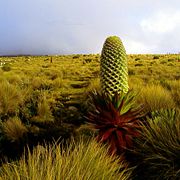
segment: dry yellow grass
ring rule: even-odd
[[[0,82],[0,113],[5,114],[12,113],[16,113],[17,110],[18,112],[18,106],[23,102],[23,98],[20,91],[19,87],[14,85],[11,85],[8,81],[4,80],[5,81]]]
[[[146,111],[151,111],[163,109],[174,108],[175,106],[175,104],[172,97],[171,93],[167,90],[163,88],[163,87],[159,85],[151,84],[146,86],[141,89],[140,94],[138,98],[138,101],[143,104]]]
[[[13,117],[15,118],[11,118],[6,121],[2,123],[2,129],[3,133],[9,141],[13,142],[22,138],[28,131],[28,130],[21,121],[18,117]]]
[[[33,180],[62,180],[90,180],[88,179],[97,180],[128,180],[132,171],[126,169],[126,164],[120,159],[113,157],[108,156],[108,152],[107,148],[101,146],[94,140],[90,141],[85,143],[81,141],[77,143],[71,143],[70,147],[66,151],[58,145],[54,146],[46,146],[44,149],[42,146],[38,146],[32,153],[29,152],[27,158],[23,157],[20,161],[14,163],[8,164],[8,163],[3,165],[0,171],[0,177],[4,180],[14,179]]]
[[[180,80],[172,80],[174,81],[170,81],[168,82],[170,89],[170,91],[175,102],[178,108],[179,107],[180,109]]]
[[[42,93],[40,97],[39,98],[37,106],[38,106],[37,109],[37,116],[33,117],[33,119],[31,119],[32,121],[45,122],[49,121],[53,121],[54,119],[52,115],[52,114],[49,103],[48,103],[45,93]]]

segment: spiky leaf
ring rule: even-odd
[[[141,123],[141,118],[144,114],[143,115],[142,110],[139,106],[135,108],[135,101],[132,95],[132,92],[128,92],[127,94],[123,94],[119,95],[117,94],[112,98],[109,96],[102,93],[96,92],[94,92],[91,96],[92,101],[92,105],[95,109],[90,112],[89,113],[88,120],[94,127],[96,129],[99,131],[98,138],[97,136],[98,141],[108,143],[110,146],[110,153],[113,154],[120,154],[124,152],[127,148],[131,148],[133,138],[138,136],[138,132],[137,129],[141,128],[140,121]],[[131,106],[128,105],[131,104]],[[126,103],[129,102],[128,104]]]

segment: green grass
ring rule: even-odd
[[[52,100],[52,98],[56,101],[57,96],[61,96],[76,94],[81,94],[82,99],[83,97],[84,91],[87,91],[87,88],[91,89],[99,87],[96,79],[100,78],[99,77],[99,55],[70,55],[68,56],[40,56],[30,57],[32,56],[24,57],[10,57],[12,58],[5,57],[1,57],[1,61],[6,60],[11,61],[11,70],[7,72],[2,70],[1,71],[1,79],[4,78],[11,84],[19,86],[22,90],[23,88],[28,87],[32,89],[32,91],[37,90],[45,91],[49,94],[48,98]],[[170,82],[175,80],[179,83],[180,75],[179,71],[180,65],[178,61],[178,55],[130,55],[128,56],[129,80],[129,85],[135,89],[138,85],[141,90],[143,86],[151,83],[159,85],[164,81],[168,81]],[[169,66],[169,59],[171,59],[171,63],[173,63],[173,66]],[[177,105],[178,103],[176,97],[174,100]],[[77,103],[81,102],[78,96]],[[171,94],[177,94],[174,90]],[[137,67],[137,63],[142,65]],[[159,59],[153,58],[157,56]],[[52,63],[50,62],[52,57]]]
[[[21,94],[21,88],[20,90],[19,86],[11,84],[6,80],[0,82],[0,117],[4,115],[8,115],[14,114],[15,116],[19,108],[19,106],[23,101],[23,96],[25,96]]]
[[[130,178],[131,171],[126,169],[126,164],[120,159],[113,157],[108,156],[108,152],[107,147],[100,146],[94,139],[86,143],[81,140],[77,143],[71,143],[66,152],[59,144],[52,146],[45,145],[45,147],[39,146],[32,151],[34,152],[28,152],[27,158],[23,157],[18,161],[10,164],[8,163],[3,165],[0,170],[0,175],[1,179],[5,180],[14,179],[49,180],[59,179],[74,180],[86,180],[90,179],[95,180],[107,180],[105,179],[114,180],[126,180]]]
[[[68,139],[75,131],[78,137],[82,134],[87,135],[87,139],[95,134],[95,133],[85,125],[87,112],[89,109],[89,95],[94,89],[99,90],[100,86],[99,82],[100,60],[100,55],[79,55],[43,56],[0,57],[0,62],[8,62],[5,66],[0,68],[0,120],[1,124],[0,129],[0,156],[2,159],[2,154],[7,156],[13,154],[13,158],[17,156],[19,149],[22,150],[28,144],[44,143],[44,141],[50,142],[54,139],[57,140],[60,136],[64,140]],[[179,55],[175,54],[169,55],[145,55],[128,55],[129,83],[129,87],[138,94],[136,101],[143,105],[146,111],[151,111],[172,108],[180,111],[180,95],[179,91],[180,87],[180,68]],[[74,177],[75,171],[84,173],[83,169],[88,161],[86,158],[92,158],[95,166],[101,175],[105,172],[98,167],[98,164],[105,168],[101,162],[100,154],[96,160],[95,155],[99,152],[104,157],[98,146],[95,150],[90,149],[90,145],[96,146],[95,142],[91,142],[87,146],[88,151],[92,150],[91,156],[84,157],[87,162],[78,162],[83,156],[76,154],[78,161],[75,157],[75,153],[72,149],[67,152],[75,159],[68,159],[67,154],[56,156],[58,150],[52,155],[56,158],[63,158],[63,163],[67,163],[63,171],[60,159],[55,164],[51,157],[52,151],[45,149],[35,149],[33,154],[29,153],[29,159],[22,159],[11,164],[10,162],[3,165],[3,174],[2,179],[13,179],[13,176],[17,177],[24,173],[25,176],[33,177],[33,170],[36,176],[43,178],[45,177],[45,171],[41,174],[37,173],[38,168],[43,168],[52,172],[52,176],[58,177],[60,173],[69,173],[68,177]],[[168,126],[162,124],[162,130],[158,128],[159,124],[150,124],[151,129],[146,129],[151,132],[147,139],[155,136],[153,144],[158,136],[160,139],[160,134],[165,135],[159,141],[155,148],[161,144],[161,147],[168,146],[165,150],[162,158],[168,159],[166,153],[174,154],[179,152],[171,148],[173,143],[171,137],[176,138],[174,129]],[[150,159],[157,157],[152,149],[150,154],[143,145],[141,154]],[[88,175],[94,177],[96,172],[92,165],[88,163]],[[158,167],[151,162],[147,160],[146,163],[153,167]],[[42,156],[49,164],[41,160],[38,153],[42,154]],[[110,163],[105,171],[109,172],[111,166],[116,167]],[[85,147],[80,142],[75,149],[77,149],[81,146]],[[79,166],[83,164],[82,168],[77,169],[76,162]],[[122,179],[128,177],[122,172]],[[75,163],[71,168],[70,160]],[[146,171],[151,174],[151,168]],[[68,167],[73,170],[67,172]],[[103,174],[106,180],[105,176],[110,177],[106,174]],[[112,169],[114,174],[118,173]],[[113,178],[117,179],[116,174]],[[34,162],[37,158],[37,164]],[[44,150],[47,154],[43,154]],[[166,177],[170,176],[166,173]],[[75,178],[83,178],[81,176]],[[58,172],[57,168],[61,169]],[[48,178],[53,178],[47,175]]]

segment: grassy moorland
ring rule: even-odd
[[[180,55],[172,54],[164,55],[128,55],[129,86],[137,93],[137,103],[143,104],[145,112],[159,111],[157,115],[151,116],[150,125],[144,127],[142,138],[137,140],[134,154],[137,155],[138,163],[130,162],[133,164],[133,168],[124,163],[119,163],[112,159],[110,160],[104,147],[100,147],[91,139],[86,147],[82,142],[72,145],[71,138],[77,139],[83,135],[91,138],[96,132],[86,127],[86,116],[89,109],[89,98],[88,94],[94,90],[99,88],[100,55],[37,56],[0,57],[0,157],[1,161],[0,174],[0,178],[5,179],[36,179],[37,177],[51,179],[83,179],[129,179],[131,172],[135,167],[138,180],[144,177],[149,177],[149,179],[169,179],[179,177],[180,173],[179,164],[180,160],[178,154],[180,154],[180,125],[179,121],[180,99]],[[52,142],[60,143],[62,148],[57,147],[53,149],[44,144]],[[144,175],[140,169],[147,168],[148,170]],[[67,145],[71,147],[69,151],[64,152]],[[40,175],[38,169],[44,169]],[[160,113],[163,108],[168,111]],[[27,153],[23,156],[24,148]],[[170,122],[177,121],[176,125]],[[148,142],[144,147],[144,141]],[[104,165],[105,156],[107,159]],[[170,169],[172,165],[175,169]],[[131,178],[137,176],[133,174]]]

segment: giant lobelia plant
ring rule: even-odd
[[[138,136],[138,131],[137,131],[140,127],[140,120],[143,115],[142,112],[142,108],[136,105],[133,92],[129,91],[128,82],[128,75],[127,58],[125,49],[122,42],[118,36],[112,36],[107,38],[104,44],[101,55],[100,68],[100,77],[101,91],[99,92],[96,91],[91,94],[91,101],[92,111],[89,112],[88,121],[94,128],[98,130],[97,140],[103,143],[108,143],[110,146],[110,154],[120,154],[124,153],[127,149],[132,147],[133,143],[133,138]]]
[[[111,36],[106,39],[106,40],[103,46],[103,47],[101,55],[100,68],[100,78],[101,86],[103,93],[107,93],[108,94],[113,95],[118,92],[118,93],[122,91],[122,92],[127,93],[128,91],[128,75],[127,58],[125,49],[122,42],[119,37],[115,36]]]

